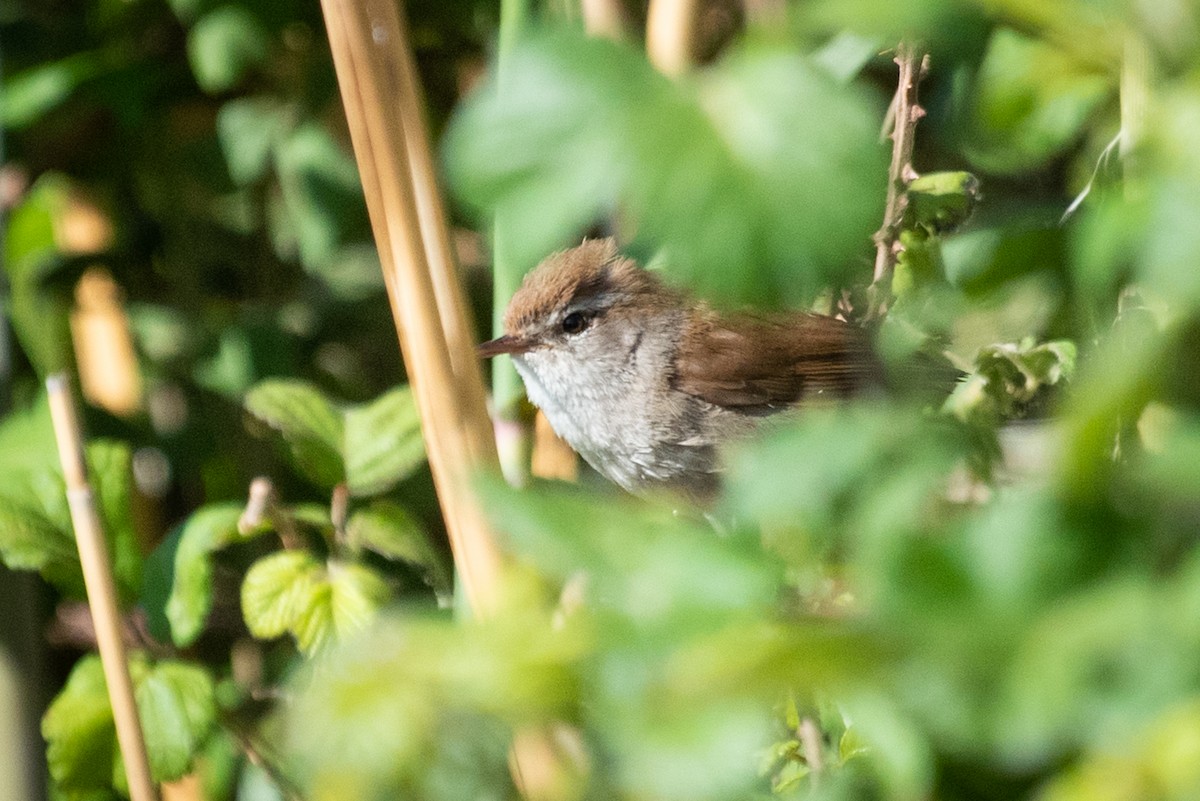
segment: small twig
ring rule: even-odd
[[[896,49],[895,61],[899,68],[898,86],[893,101],[894,116],[891,134],[893,149],[890,166],[883,224],[873,237],[876,247],[876,257],[867,319],[875,319],[885,314],[890,298],[890,283],[899,250],[899,234],[907,204],[906,187],[917,175],[912,165],[916,124],[926,112],[918,103],[918,84],[928,70],[928,55],[913,45],[902,42]]]
[[[803,747],[805,759],[815,782],[816,778],[823,772],[824,762],[821,743],[822,739],[820,731],[814,720],[810,717],[805,717],[801,721],[796,733]]]
[[[265,524],[269,525],[274,529],[285,549],[296,550],[304,547],[304,540],[296,529],[290,516],[280,508],[278,496],[270,479],[259,476],[252,481],[249,489],[247,504],[237,523],[238,531],[244,535]]]
[[[88,481],[83,439],[77,410],[68,379],[63,373],[48,377],[46,383],[51,414],[66,486],[66,492],[97,642],[132,801],[157,801],[158,795],[151,775],[144,738],[127,661],[122,624],[110,557],[92,489]]]
[[[346,527],[348,518],[350,495],[348,487],[344,482],[340,482],[333,488],[330,507],[330,515],[334,530],[335,542],[340,546],[344,546],[347,541]]]

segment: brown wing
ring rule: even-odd
[[[679,353],[677,362],[676,385],[680,390],[714,404],[753,413],[768,413],[814,397],[847,395],[879,381],[881,372],[864,330],[834,318],[813,314],[795,314],[771,318],[744,316],[722,318],[710,313],[695,322]]]

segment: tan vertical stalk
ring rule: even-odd
[[[336,71],[399,338],[421,416],[430,461],[459,574],[472,609],[485,615],[497,612],[502,556],[468,481],[473,471],[498,465],[465,303],[455,275],[428,142],[424,133],[414,64],[394,0],[321,0]],[[547,732],[528,730],[518,733],[513,746],[514,777],[527,798],[560,798],[568,774]]]
[[[626,22],[623,8],[617,0],[581,0],[581,10],[586,33],[590,36],[615,40],[623,40],[626,36]]]
[[[699,0],[651,0],[648,9],[646,44],[649,60],[661,72],[672,77],[684,73],[692,65],[699,7]]]
[[[46,382],[53,424],[66,485],[67,499],[74,529],[92,618],[132,801],[157,801],[157,792],[151,776],[142,728],[138,714],[123,640],[119,607],[110,558],[93,492],[87,478],[83,440],[73,396],[66,375],[58,374],[48,378]]]
[[[420,121],[403,117],[418,108],[400,25],[396,4],[382,0],[322,0],[340,87],[401,345],[421,414],[431,465],[457,566],[469,601],[476,610],[486,611],[493,607],[501,557],[492,534],[467,483],[471,471],[495,461],[487,413],[482,404],[482,380],[464,316],[465,305],[449,287],[458,279],[451,273],[432,278],[418,203],[421,194],[427,230],[437,225],[432,197],[437,187],[416,188],[410,154],[421,146],[410,142]],[[451,269],[448,257],[438,265],[441,270]],[[428,246],[438,249],[437,237]]]

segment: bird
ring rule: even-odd
[[[543,412],[556,433],[599,473],[635,495],[670,493],[700,505],[710,503],[719,489],[723,450],[731,444],[749,437],[769,420],[785,418],[805,406],[852,395],[878,383],[882,372],[867,329],[839,318],[805,311],[770,314],[747,312],[723,313],[682,291],[620,253],[615,240],[602,237],[550,255],[528,274],[503,313],[503,335],[478,346],[482,358],[510,354],[531,402]]]

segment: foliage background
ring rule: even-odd
[[[940,238],[916,223],[880,348],[895,358],[933,341],[972,373],[944,406],[912,391],[818,411],[733,455],[715,527],[595,487],[481,488],[522,568],[497,621],[454,624],[446,610],[445,548],[371,242],[316,4],[86,0],[48,4],[7,1],[0,17],[3,70],[4,335],[0,342],[0,555],[9,568],[38,571],[46,584],[3,573],[0,586],[21,608],[0,626],[31,722],[56,698],[42,722],[52,797],[97,800],[122,795],[111,724],[86,637],[69,624],[79,589],[39,387],[47,372],[75,363],[68,320],[80,276],[100,265],[122,290],[142,382],[139,406],[120,414],[89,408],[92,454],[125,597],[143,645],[135,672],[157,776],[196,776],[188,791],[203,798],[509,798],[508,732],[553,723],[585,766],[563,797],[611,798],[1184,799],[1200,794],[1199,382],[1200,258],[1200,17],[1189,2],[849,1],[709,7],[702,30],[709,64],[674,82],[649,67],[637,36],[622,44],[584,39],[570,3],[540,5],[506,57],[502,85],[478,76],[491,59],[500,10],[489,2],[409,2],[407,10],[449,184],[459,208],[466,278],[478,297],[486,282],[476,237],[499,214],[519,268],[601,224],[617,231],[631,250],[717,304],[808,305],[865,285],[884,192],[885,145],[877,138],[895,72],[882,50],[906,36],[931,50],[915,168],[972,170],[984,196],[968,224]],[[267,513],[239,527],[249,483],[269,475],[277,498]],[[552,612],[559,587],[586,572],[584,602],[565,618]],[[38,742],[19,751],[31,786],[43,784]],[[646,10],[629,6],[632,31]]]

